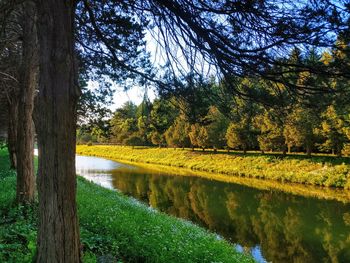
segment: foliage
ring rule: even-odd
[[[151,134],[151,140],[153,144],[158,145],[159,145],[160,148],[164,142],[164,136],[156,131],[153,131]]]
[[[194,146],[201,147],[204,151],[209,145],[209,137],[207,127],[201,125],[197,123],[191,125],[191,132],[190,130],[189,135],[191,142],[191,144]]]
[[[316,131],[318,122],[318,118],[315,113],[311,109],[303,108],[297,105],[287,117],[286,122],[284,127],[284,131],[283,131],[286,143],[290,149],[293,145],[299,147],[304,146],[308,154],[310,155],[316,141],[317,137]]]
[[[144,141],[143,140],[141,137],[135,134],[129,137],[125,139],[124,139],[123,143],[126,145],[131,146],[138,146],[142,145]]]
[[[226,134],[227,144],[230,148],[237,149],[241,148],[245,154],[247,150],[247,149],[252,148],[256,145],[256,136],[250,131],[250,127],[248,126],[235,123],[231,123],[228,128]]]
[[[278,110],[272,109],[266,111],[262,114],[257,116],[255,120],[257,125],[260,129],[261,134],[258,137],[259,146],[261,150],[266,151],[272,150],[285,151],[286,146],[283,132],[284,122],[283,117],[278,113]]]
[[[226,139],[225,137],[227,129],[229,124],[229,120],[219,111],[217,107],[211,106],[206,117],[206,118],[209,123],[207,127],[208,134],[209,140],[209,144],[215,148],[216,149],[224,148],[226,145]]]
[[[340,155],[343,148],[344,144],[347,140],[345,133],[344,135],[344,130],[346,125],[344,119],[338,115],[334,106],[329,106],[326,110],[322,115],[322,120],[320,133],[326,138],[326,141],[320,146],[327,150],[332,150],[335,154]]]
[[[137,132],[137,124],[136,113],[137,109],[136,105],[131,102],[126,102],[121,108],[117,109],[112,118],[110,122],[111,124],[111,131],[114,136],[113,139],[114,142],[121,143],[126,139],[132,134],[136,132]]]
[[[108,142],[120,144],[125,144],[133,136],[141,138],[138,145],[158,145],[176,147],[188,147],[190,143],[195,147],[221,149],[229,147],[242,150],[281,151],[285,153],[293,151],[305,151],[309,156],[315,151],[328,152],[333,151],[339,156],[346,144],[350,143],[350,138],[346,135],[348,131],[350,111],[348,96],[342,95],[350,92],[348,81],[345,77],[333,78],[318,75],[305,68],[300,68],[296,65],[301,62],[311,68],[330,67],[347,66],[349,61],[347,53],[348,45],[339,40],[338,47],[326,52],[321,56],[316,49],[311,49],[304,52],[297,48],[291,49],[291,53],[280,59],[280,68],[271,70],[284,70],[283,76],[289,84],[278,83],[258,77],[248,77],[228,76],[218,82],[213,78],[206,79],[191,73],[183,78],[176,78],[176,86],[171,86],[152,102],[148,99],[146,91],[142,103],[137,106],[130,102],[125,103],[122,107],[116,110],[108,125],[102,125],[86,128],[82,126],[77,133],[78,143],[95,142]],[[289,90],[296,87],[305,88],[319,86],[320,91],[293,97]],[[232,85],[248,94],[231,95]],[[331,87],[334,92],[324,92]]]
[[[165,133],[165,137],[167,145],[174,147],[181,147],[181,148],[190,146],[190,142],[189,133],[190,127],[189,123],[185,120],[183,116],[179,115],[175,120],[172,126],[171,125]]]
[[[170,127],[176,117],[177,113],[178,113],[177,110],[174,105],[173,105],[171,100],[160,99],[156,99],[153,103],[151,112],[150,113],[151,124],[152,130],[156,131],[157,133],[162,134]]]

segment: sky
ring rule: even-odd
[[[125,102],[130,101],[138,105],[142,102],[144,95],[145,91],[145,87],[136,86],[124,92],[124,87],[119,86],[113,82],[113,88],[115,91],[113,99],[114,104],[110,108],[113,112],[116,109],[121,107]],[[153,38],[149,32],[146,32],[146,50],[151,53],[151,61],[155,64],[159,65],[164,63],[164,59],[159,53],[159,47],[157,47],[157,43],[153,40]],[[154,90],[148,89],[147,93],[149,98],[151,102],[156,98],[156,94]],[[98,82],[94,81],[88,81],[88,88],[93,90],[98,87]]]
[[[121,107],[125,102],[130,101],[131,101],[137,105],[138,105],[142,102],[144,95],[145,91],[143,87],[135,86],[129,90],[124,92],[123,87],[119,87],[115,85],[114,87],[116,90],[114,94],[114,99],[113,97],[114,104],[110,107],[113,111],[116,109]],[[147,91],[148,97],[152,102],[155,98],[156,96],[154,92],[155,91],[150,90]]]

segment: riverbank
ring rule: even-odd
[[[224,153],[204,152],[179,149],[160,148],[134,148],[123,146],[93,146],[77,145],[77,154],[86,155],[97,156],[111,159],[170,166],[188,168],[194,170],[210,172],[207,177],[214,180],[218,173],[229,177],[237,176],[242,177],[248,177],[260,179],[266,179],[278,181],[329,187],[334,187],[342,189],[350,189],[350,159],[346,157],[342,158],[338,158],[331,156],[314,156],[310,158],[303,156],[294,155],[284,156],[276,154],[256,154]]]
[[[203,229],[190,223],[155,211],[142,204],[115,191],[105,189],[79,177],[77,197],[81,236],[81,240],[84,254],[83,262],[95,262],[104,258],[106,262],[250,262],[254,262],[249,256],[238,253],[233,249],[232,245]],[[19,207],[14,204],[16,187],[16,173],[9,169],[8,156],[6,150],[0,150],[0,262],[31,262],[36,250],[37,216],[37,204],[27,208]]]

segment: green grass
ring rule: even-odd
[[[206,152],[177,149],[161,148],[135,148],[119,146],[87,146],[77,145],[77,154],[105,157],[111,159],[164,165],[188,168],[195,170],[224,174],[228,176],[237,176],[276,180],[282,182],[288,182],[349,189],[350,187],[350,167],[349,163],[350,159],[346,157],[341,158],[319,155],[308,158],[304,155],[290,155],[285,157],[278,154],[264,154],[252,153],[244,155],[240,153]]]
[[[238,253],[234,250],[232,245],[204,229],[185,221],[157,212],[138,202],[112,190],[108,190],[79,178],[77,195],[81,237],[84,253],[83,262],[95,262],[103,257],[112,261],[105,262],[234,262],[253,262],[250,256]],[[31,262],[36,249],[37,213],[37,203],[30,207],[19,207],[15,205],[15,192],[16,178],[15,172],[9,170],[8,156],[4,150],[0,150],[0,262]]]

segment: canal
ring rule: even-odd
[[[221,182],[194,176],[180,176],[169,172],[142,166],[126,164],[95,157],[77,156],[76,161],[77,174],[105,187],[117,190],[167,214],[186,219],[215,232],[231,242],[240,251],[251,254],[259,262],[284,262],[350,262],[350,202],[343,202],[296,195],[277,190],[263,190],[238,184]]]

